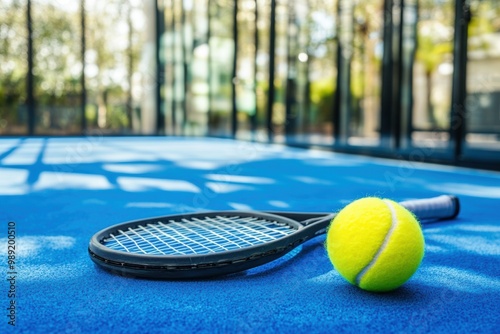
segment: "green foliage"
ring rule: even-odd
[[[108,107],[107,118],[107,123],[109,128],[116,129],[125,129],[129,127],[128,120],[126,113],[125,106],[120,106],[114,105],[109,108]]]
[[[433,73],[444,60],[444,55],[450,55],[453,51],[453,19],[452,14],[454,11],[454,1],[448,0],[437,3],[431,0],[428,0],[419,2],[419,21],[417,24],[417,41],[416,60],[423,64],[428,73]]]
[[[431,73],[435,71],[438,66],[443,62],[445,55],[449,55],[453,50],[453,43],[451,40],[445,41],[438,41],[431,35],[425,35],[419,34],[418,39],[418,48],[416,54],[416,60],[423,64],[427,72]]]
[[[97,106],[93,104],[87,104],[85,112],[85,116],[88,123],[89,124],[97,124]]]
[[[487,37],[489,35],[500,32],[500,6],[497,4],[493,4],[494,1],[475,3],[472,4],[472,11],[477,15],[473,15],[468,27],[469,39],[468,51],[479,50],[487,51],[496,47],[490,43],[493,41]]]
[[[471,3],[471,10],[473,13],[471,22],[469,24],[468,31],[470,37],[500,32],[500,6],[497,0],[492,0],[488,1],[476,1]]]
[[[331,118],[331,114],[333,109],[333,105],[335,90],[335,81],[331,78],[322,78],[322,79],[315,81],[311,83],[311,101],[313,108],[317,114],[317,121],[321,123],[327,121]]]

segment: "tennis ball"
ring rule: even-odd
[[[395,289],[407,281],[417,270],[422,260],[424,253],[424,237],[419,223],[412,213],[394,201],[371,197],[354,201],[341,210],[333,220],[327,232],[326,245],[328,255],[335,269],[349,282],[365,290],[381,292]]]

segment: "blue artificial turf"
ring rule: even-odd
[[[344,155],[225,140],[147,137],[131,138],[105,138],[97,136],[76,138],[13,138],[0,141],[0,272],[7,277],[7,222],[16,222],[16,327],[8,326],[9,283],[5,278],[0,286],[0,332],[39,333],[256,333],[295,332],[320,333],[329,332],[468,333],[473,332],[492,333],[500,329],[500,225],[497,214],[500,201],[500,173]],[[107,273],[96,267],[87,255],[88,241],[95,232],[112,224],[135,219],[200,210],[246,209],[333,212],[354,199],[371,195],[401,200],[435,196],[452,192],[460,197],[463,209],[457,220],[425,226],[426,254],[420,269],[404,286],[388,294],[368,293],[346,283],[332,268],[323,248],[324,236],[311,240],[285,257],[267,265],[227,277],[194,281],[158,281],[126,278]]]

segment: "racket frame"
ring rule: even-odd
[[[125,276],[159,279],[177,279],[204,278],[234,273],[258,266],[272,261],[282,256],[313,237],[324,233],[334,215],[319,213],[281,213],[281,215],[257,211],[211,211],[198,213],[164,216],[132,221],[111,226],[98,232],[91,238],[88,249],[91,259],[98,265],[109,271]],[[104,245],[101,241],[120,230],[124,231],[142,225],[162,223],[167,224],[171,221],[177,221],[187,218],[202,218],[209,216],[255,217],[288,225],[295,231],[287,235],[268,242],[233,250],[204,254],[170,255],[154,255],[124,252],[111,249]],[[306,221],[312,219],[315,223],[303,224],[293,219],[286,217],[286,215]]]

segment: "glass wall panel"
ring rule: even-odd
[[[185,31],[189,29],[185,17],[186,17],[182,0],[172,0],[166,11],[169,19],[165,21],[167,34],[166,38],[167,62],[166,74],[169,79],[167,87],[166,96],[167,104],[166,108],[167,134],[176,135],[182,135],[186,121],[186,83],[185,61],[187,44]]]
[[[208,81],[209,67],[208,69],[209,49],[207,38],[208,34],[208,18],[207,14],[208,8],[208,0],[197,0],[193,2],[185,1],[185,5],[186,15],[190,21],[189,26],[186,31],[186,51],[187,57],[191,57],[188,61],[188,86],[186,99],[187,117],[187,122],[185,134],[199,136],[208,134],[209,87]]]
[[[362,0],[355,3],[347,0],[339,0],[338,26],[339,56],[339,90],[336,95],[338,99],[338,124],[336,125],[338,141],[335,145],[342,146],[377,146],[380,142],[380,114],[382,85],[382,59],[384,55],[384,19],[383,0],[372,1]]]
[[[176,68],[178,53],[176,47],[176,42],[179,38],[176,28],[176,19],[174,7],[175,0],[165,0],[163,9],[164,16],[160,26],[163,31],[159,32],[159,64],[161,73],[164,78],[163,85],[160,90],[160,112],[163,116],[163,124],[160,124],[160,128],[164,127],[166,134],[174,134],[175,130],[174,125],[176,122],[176,98],[175,90],[177,73]]]
[[[290,21],[288,46],[289,54],[288,86],[290,114],[288,118],[290,136],[289,140],[301,143],[329,145],[333,144],[333,107],[337,76],[337,27],[336,22],[338,5],[336,0],[325,0],[313,2],[303,0],[294,2],[290,15]]]
[[[353,145],[371,146],[379,144],[380,138],[379,123],[380,119],[382,71],[384,10],[382,0],[359,0],[353,9],[352,22],[352,47],[350,81],[351,96],[349,103],[350,109],[348,127],[348,144]]]
[[[413,104],[414,97],[413,90],[413,86],[414,82],[413,78],[415,59],[415,55],[417,47],[417,34],[418,6],[418,0],[406,0],[404,6],[402,18],[399,22],[402,26],[401,33],[401,88],[401,112],[400,116],[401,118],[400,137],[401,147],[406,149],[412,146],[411,138],[413,130],[412,122]]]
[[[26,97],[27,53],[26,1],[6,0],[2,0],[2,9],[0,12],[0,125],[0,135],[5,134],[27,134],[27,118]]]
[[[87,104],[86,109],[87,129],[91,131],[97,130],[103,133],[132,133],[139,132],[141,128],[141,100],[144,95],[145,84],[149,81],[147,77],[155,75],[154,67],[144,69],[144,62],[148,53],[143,49],[145,36],[145,12],[144,4],[138,0],[106,1],[86,0],[86,38],[85,71],[87,91]]]
[[[159,41],[159,62],[162,84],[159,91],[160,95],[160,114],[164,116],[160,121],[160,128],[164,128],[167,135],[185,135],[200,136],[208,134],[208,130],[210,109],[209,62],[211,62],[208,38],[211,33],[209,25],[211,19],[211,13],[208,9],[209,0],[199,1],[166,0],[161,3]],[[217,4],[212,4],[211,11],[215,8]]]
[[[418,7],[417,20],[413,20],[408,12],[406,18],[410,20],[409,24],[416,22],[416,47],[413,63],[406,66],[411,66],[412,76],[412,87],[411,136],[413,146],[440,147],[448,147],[451,103],[453,63],[454,9],[455,1],[451,0],[421,0],[416,3]]]
[[[237,121],[238,123],[236,136],[240,139],[244,139],[248,140],[253,138],[252,131],[255,125],[256,109],[255,82],[255,72],[256,46],[255,42],[256,24],[256,0],[238,0],[238,13],[237,17],[238,27],[238,50],[237,54],[236,89]]]
[[[469,25],[468,33],[467,66],[466,134],[466,148],[485,149],[500,151],[500,2],[496,0],[472,0],[471,5],[472,19]]]
[[[32,3],[34,66],[34,94],[36,101],[35,124],[35,134],[74,134],[81,133],[81,95],[82,91],[81,82],[82,65],[81,56],[81,35],[79,2],[74,1],[62,3],[57,0],[48,0],[41,2]]]
[[[267,141],[268,137],[268,132],[266,120],[269,83],[269,50],[270,44],[269,40],[270,32],[270,16],[271,0],[256,0],[257,5],[256,9],[257,25],[257,51],[255,63],[256,69],[256,131],[254,136],[256,140],[263,141]]]
[[[276,11],[275,22],[276,26],[275,47],[275,68],[274,87],[275,91],[274,95],[272,121],[272,126],[270,130],[274,141],[279,142],[284,142],[287,118],[286,117],[286,86],[288,66],[288,24],[289,2],[276,1]]]
[[[159,93],[162,89],[165,78],[164,72],[162,68],[157,46],[160,39],[161,33],[159,26],[163,24],[158,11],[157,1],[153,0],[141,1],[141,6],[134,7],[138,10],[142,10],[143,24],[136,23],[136,32],[141,38],[137,45],[141,48],[136,71],[134,72],[132,84],[133,90],[132,96],[134,103],[139,110],[138,122],[133,121],[133,124],[140,123],[140,133],[147,135],[162,133],[164,130],[164,117],[159,112],[161,104],[158,98]],[[136,125],[134,125],[134,133],[136,130]],[[134,112],[134,120],[136,115]]]
[[[226,137],[231,135],[232,90],[233,74],[233,70],[232,66],[234,51],[233,26],[234,0],[211,0],[209,9],[210,13],[210,29],[209,52],[209,93],[210,97],[209,120],[209,131],[211,135]]]

